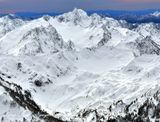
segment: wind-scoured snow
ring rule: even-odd
[[[63,121],[92,122],[101,120],[102,121],[107,121],[110,117],[115,119],[118,115],[123,117],[127,115],[126,111],[133,112],[137,112],[139,108],[147,99],[152,97],[159,90],[160,70],[160,56],[159,25],[153,23],[139,24],[135,29],[130,29],[125,21],[120,21],[106,17],[102,17],[96,14],[90,15],[90,16],[84,11],[79,9],[75,9],[71,12],[67,13],[55,17],[47,16],[26,22],[18,18],[12,18],[4,17],[0,18],[0,23],[6,23],[5,27],[9,28],[6,32],[0,31],[1,38],[0,39],[0,77],[11,84],[14,84],[21,87],[26,91],[30,91],[31,95],[29,95],[38,106],[49,114]],[[24,117],[29,122],[33,119],[38,120],[37,115],[33,116],[31,109],[25,109],[10,97],[3,83],[0,88],[0,112],[0,116],[4,122],[13,121],[24,121]],[[125,107],[134,101],[135,104],[129,106],[127,111]],[[16,23],[13,28],[10,23]],[[9,86],[11,90],[15,89],[11,86]],[[97,117],[97,115],[102,116],[102,118]],[[1,26],[0,29],[4,30]]]

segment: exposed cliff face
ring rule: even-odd
[[[135,49],[135,54],[137,52],[136,56],[137,55],[152,54],[154,54],[159,55],[160,53],[160,46],[152,40],[150,36],[146,36],[146,37],[139,38],[135,40],[135,42],[128,43],[128,45],[132,48],[133,48],[134,51]]]
[[[112,122],[133,122],[146,122],[155,121],[159,121],[160,117],[160,111],[159,104],[160,106],[159,99],[159,91],[157,91],[153,94],[154,95],[147,98],[144,97],[147,97],[147,93],[143,95],[139,98],[135,98],[135,100],[128,104],[127,104],[122,100],[117,101],[111,105],[106,109],[102,109],[103,111],[97,108],[93,109],[92,108],[81,110],[78,114],[74,119],[73,122],[74,120],[85,121],[86,121],[105,122],[103,121]],[[120,113],[117,113],[118,112]],[[82,119],[79,119],[80,118]]]
[[[85,11],[78,9],[74,9],[74,11],[60,15],[55,17],[47,16],[33,20],[25,21],[19,18],[11,17],[4,17],[0,19],[0,22],[8,28],[6,33],[0,32],[0,56],[0,109],[1,122],[16,121],[38,121],[57,122],[62,121],[85,122],[121,122],[138,121],[143,122],[155,120],[158,121],[159,117],[159,102],[160,60],[159,33],[158,24],[150,23],[133,25],[121,20],[119,21],[112,18],[104,17],[94,14],[89,16]],[[14,28],[9,24],[14,22]]]
[[[47,113],[46,111],[42,110],[32,98],[30,91],[25,90],[24,91],[22,87],[16,84],[12,83],[9,82],[4,80],[4,79],[0,77],[0,86],[4,88],[5,90],[10,96],[17,104],[25,109],[28,109],[31,113],[35,115],[39,118],[45,121],[46,122],[63,122],[63,121],[52,116]]]
[[[18,27],[19,27],[27,23],[27,21],[23,21],[23,20],[17,17],[16,16],[16,15],[11,14],[0,18],[0,39],[2,37],[9,32],[17,28]]]
[[[0,40],[1,52],[5,54],[9,54],[20,55],[34,55],[46,53],[54,53],[59,52],[59,51],[64,49],[68,47],[67,46],[61,37],[57,32],[55,28],[51,25],[46,26],[48,27],[43,26],[32,28],[25,32],[26,33],[21,34],[21,31],[17,30],[15,30],[16,35],[8,35]],[[20,37],[16,38],[17,35],[20,35]],[[12,43],[13,40],[11,39],[14,39],[14,43]],[[11,32],[14,33],[14,32],[15,31]]]

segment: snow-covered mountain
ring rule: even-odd
[[[102,17],[96,14],[89,15],[84,11],[80,9],[75,9],[71,12],[53,17],[47,15],[37,19],[26,21],[11,15],[0,18],[1,25],[0,30],[0,59],[0,109],[0,118],[2,122],[14,121],[27,122],[43,121],[48,122],[61,122],[65,121],[82,122],[103,122],[110,121],[121,122],[138,121],[142,122],[160,120],[159,96],[160,62],[160,39],[159,24],[149,23],[136,25],[130,25],[125,21],[121,20],[119,21],[112,18]]]
[[[0,18],[0,38],[4,36],[4,35],[18,27],[23,25],[24,24],[28,22],[26,21],[24,21],[16,16],[17,15],[9,14],[11,15],[7,15]]]
[[[158,11],[155,12],[150,15],[157,17],[160,17],[160,12]]]

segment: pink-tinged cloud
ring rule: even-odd
[[[121,2],[119,1],[124,2],[160,2],[160,0],[116,0],[117,2]]]
[[[1,9],[0,14],[9,14],[7,13],[13,14],[17,12],[13,10],[2,10]]]
[[[0,13],[4,13],[2,12],[8,13],[21,12],[61,12],[69,11],[75,8],[80,8],[86,10],[105,10],[109,9],[120,10],[132,10],[151,9],[160,9],[160,0],[0,0]]]

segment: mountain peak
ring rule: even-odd
[[[5,19],[16,19],[20,17],[15,14],[9,14],[5,16],[2,17]]]
[[[1,43],[1,51],[3,50],[4,54],[5,53],[16,55],[35,55],[45,53],[53,53],[57,52],[63,48],[64,47],[64,43],[63,40],[56,30],[53,26],[49,25],[50,26],[37,26],[33,28],[29,28],[23,32],[23,34],[22,35],[21,31],[17,30],[13,31],[17,33],[17,35],[12,35],[12,33],[11,33],[6,36],[7,37],[2,39],[0,45]],[[14,44],[10,39],[7,38],[9,37],[12,39],[16,37],[18,34],[19,36],[21,32],[21,36],[18,38],[14,40]],[[8,45],[9,46],[4,46],[4,45]],[[10,45],[7,44],[11,43],[10,44]],[[5,41],[2,40],[4,39]]]
[[[63,22],[71,22],[75,24],[76,25],[80,24],[81,22],[81,24],[84,23],[82,24],[90,22],[89,19],[90,19],[86,12],[81,9],[79,9],[75,8],[73,11],[66,13],[63,14],[57,17],[58,19],[58,21]]]
[[[151,14],[151,15],[155,17],[160,17],[160,11],[157,11]]]
[[[27,122],[39,120],[32,119],[32,114],[40,119],[46,119],[43,121],[52,121],[50,117],[57,117],[63,121],[84,121],[88,122],[99,121],[144,121],[142,122],[156,120],[160,117],[159,113],[160,109],[160,85],[160,25],[153,23],[129,23],[122,20],[116,19],[109,17],[105,17],[95,14],[89,15],[83,10],[75,8],[72,12],[65,13],[65,14],[53,17],[48,15],[33,19],[26,20],[15,18],[15,15],[10,15],[5,18],[0,19],[0,101],[0,121],[7,122],[12,121]],[[158,17],[151,17],[152,18],[158,19]]]
[[[84,10],[75,8],[74,9],[71,13],[73,13],[75,15],[83,16],[87,16],[87,14]]]
[[[49,21],[51,18],[52,17],[48,15],[44,15],[42,18],[46,21]]]

